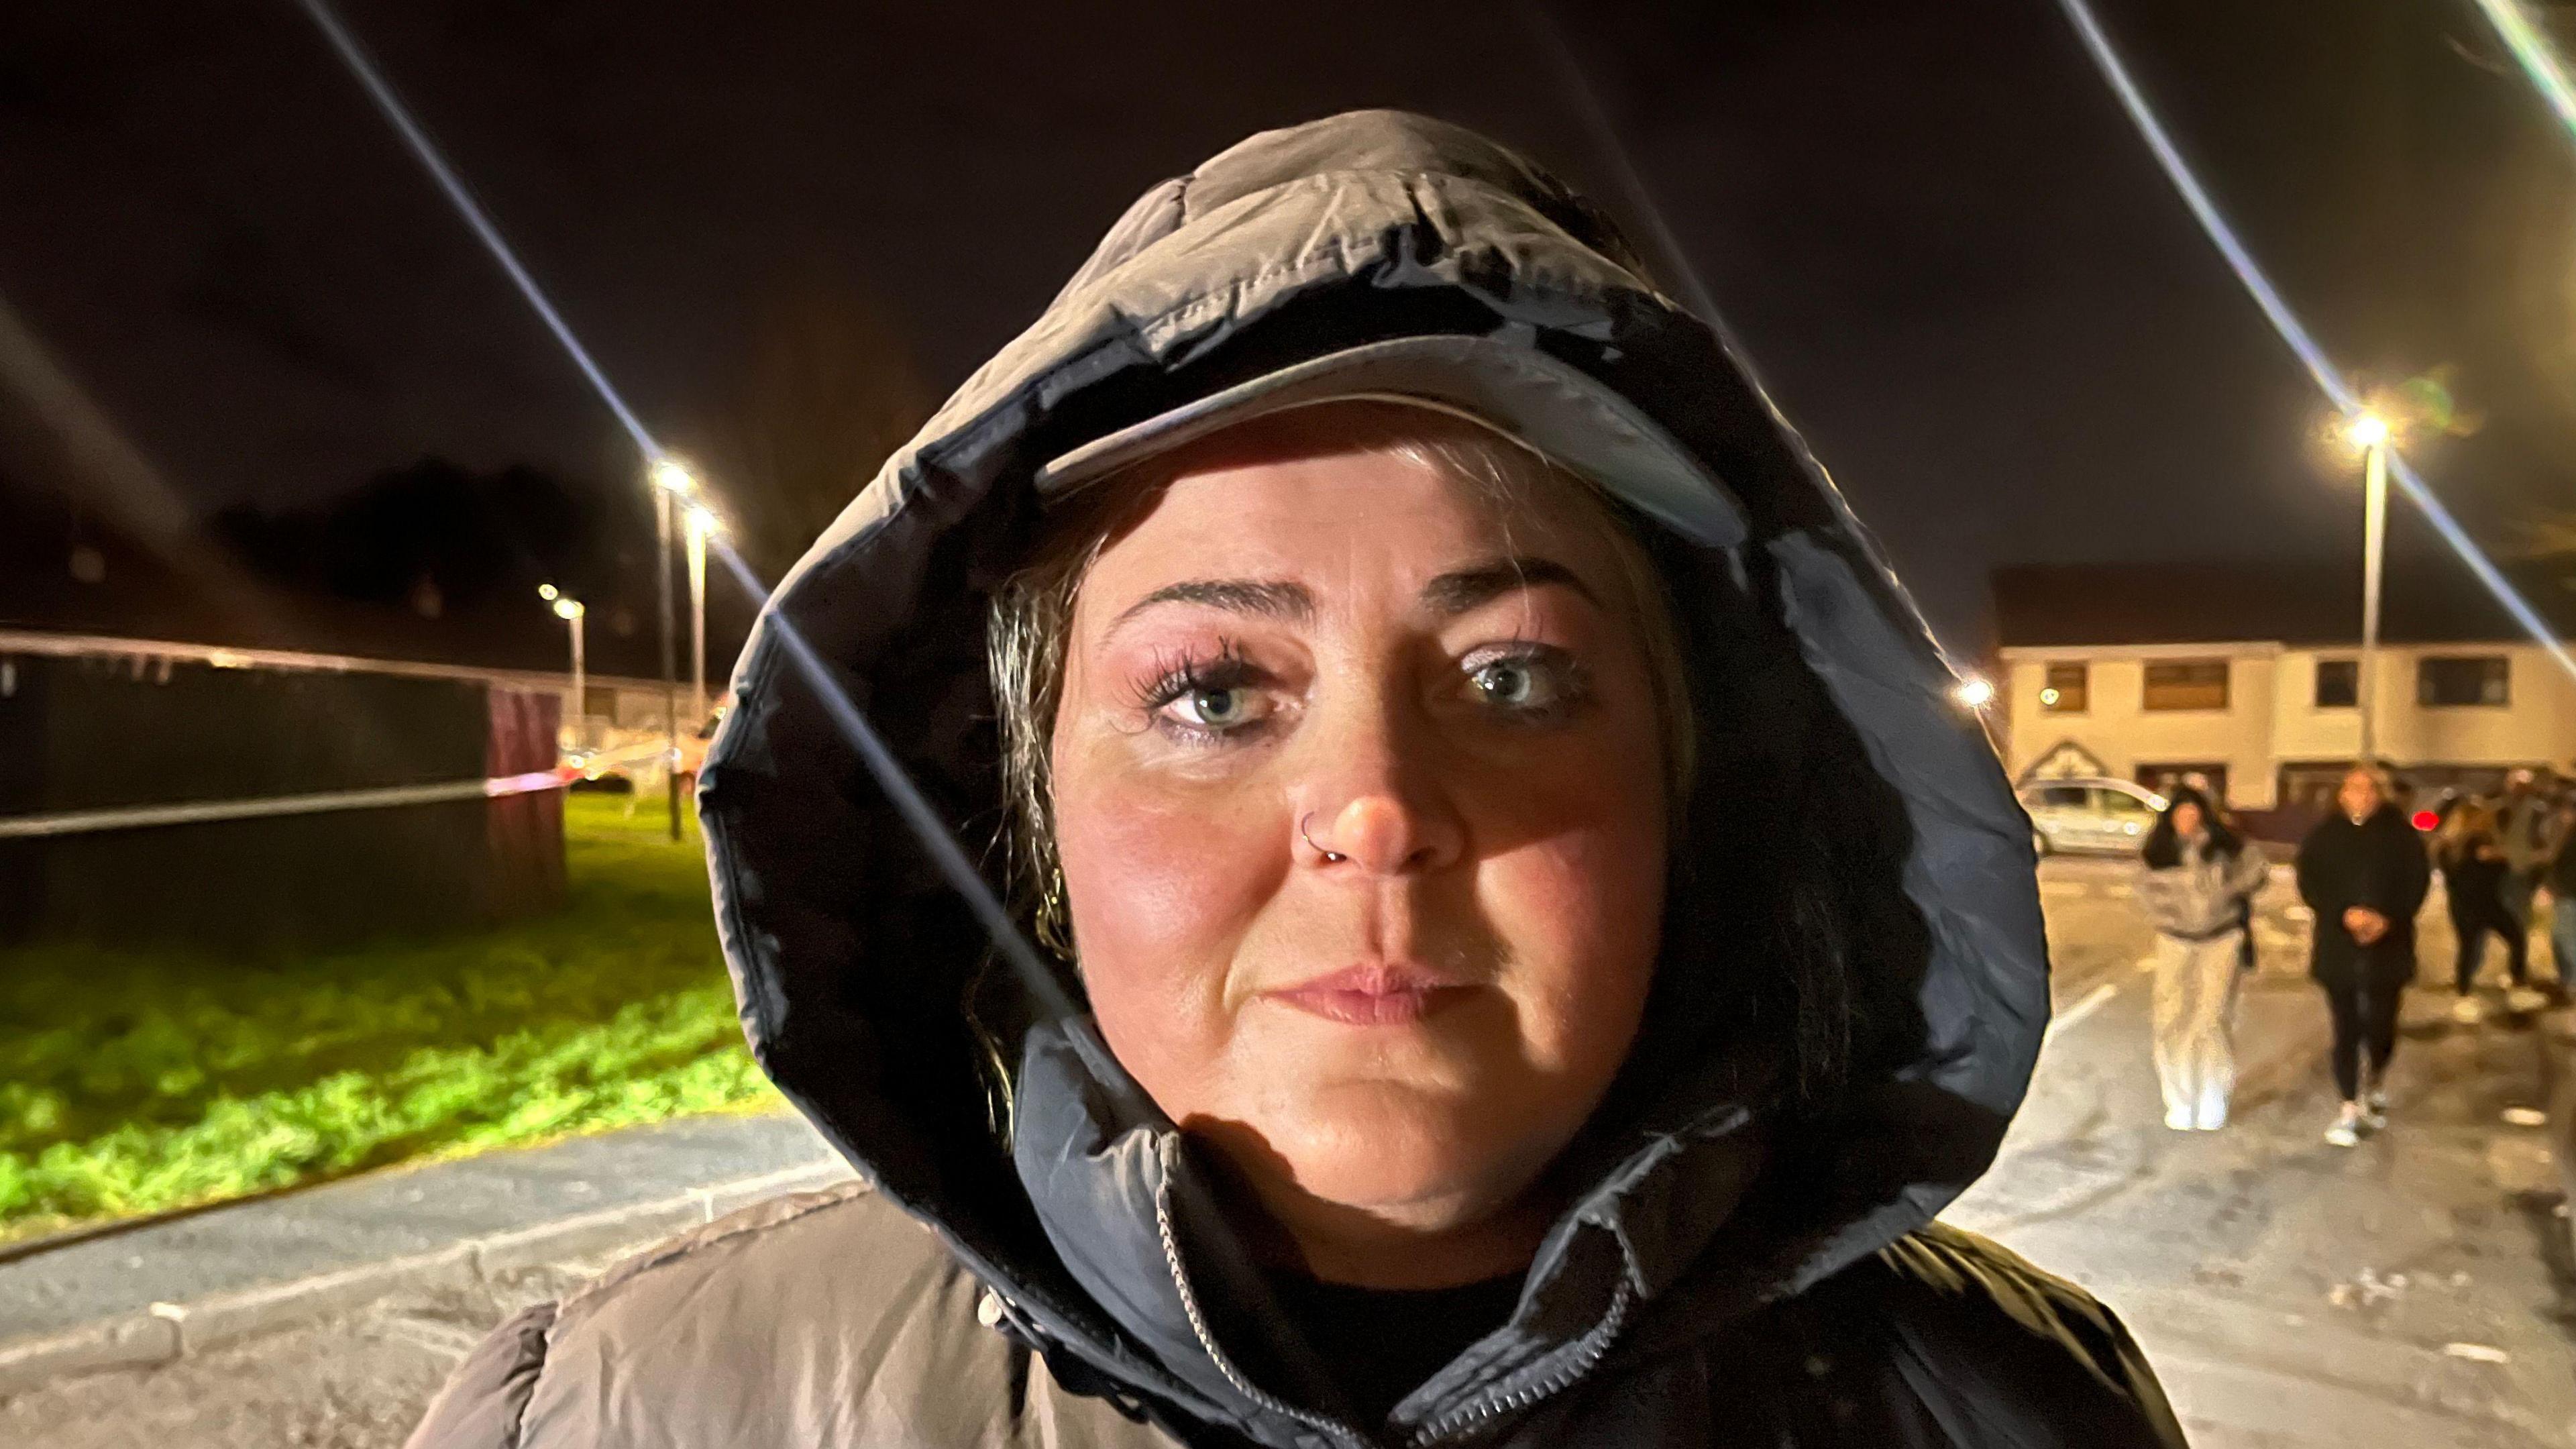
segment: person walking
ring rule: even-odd
[[[2550,945],[2557,989],[2563,996],[2571,979],[2576,979],[2576,788],[2561,792],[2553,808],[2549,855],[2541,879],[2551,901]]]
[[[2502,797],[2495,806],[2495,832],[2507,868],[2498,892],[2507,913],[2526,935],[2533,924],[2535,895],[2548,858],[2548,833],[2551,801],[2534,770],[2523,768],[2509,772]]]
[[[2309,832],[2298,852],[2296,871],[2300,894],[2314,915],[2311,973],[2327,996],[2332,1026],[2331,1069],[2342,1101],[2339,1113],[2324,1135],[2335,1146],[2353,1147],[2362,1132],[2386,1125],[2385,1073],[2394,1049],[2399,1002],[2416,969],[2415,920],[2430,886],[2430,862],[2419,834],[2392,802],[2378,773],[2358,767],[2346,776],[2337,794],[2338,809]]]
[[[2143,846],[2136,896],[2157,934],[2152,1014],[2154,1059],[2170,1129],[2212,1131],[2225,1125],[2235,1076],[2231,1035],[2243,944],[2253,898],[2267,880],[2269,867],[2261,852],[2226,824],[2201,791],[2187,786],[2176,789]]]
[[[2514,1011],[2534,1010],[2539,998],[2528,986],[2527,931],[2523,920],[2516,917],[2508,897],[2515,872],[2498,832],[2499,811],[2477,800],[2460,803],[2438,835],[2435,856],[2442,875],[2456,940],[2454,1020],[2472,1026],[2484,1018],[2484,1005],[2473,992],[2488,934],[2496,935],[2505,945]]]

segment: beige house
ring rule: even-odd
[[[2300,648],[2263,642],[2004,649],[2007,679],[1999,691],[2006,759],[2015,777],[2100,773],[2159,785],[2164,778],[2201,772],[2238,808],[2269,809],[2325,794],[2358,754],[2357,649]],[[2520,765],[2568,768],[2576,754],[2576,683],[2538,645],[2497,644],[2383,647],[2377,683],[2379,754],[2422,783],[2494,788],[2488,777]]]
[[[2359,752],[2358,644],[2202,635],[2203,642],[2133,642],[2139,620],[2108,621],[2109,607],[2065,604],[2075,570],[2013,570],[1997,576],[1998,611],[2004,634],[1995,716],[2007,764],[2016,778],[2100,774],[2157,784],[2198,772],[2239,809],[2312,808],[2322,803]],[[2394,641],[2380,647],[2375,690],[2377,753],[2420,789],[2493,790],[2512,767],[2549,767],[2567,773],[2576,759],[2576,680],[2535,641],[2446,637],[2416,610],[2391,609]],[[2286,600],[2294,607],[2267,609],[2265,589],[2231,594],[2220,579],[2202,574],[2188,624],[2207,625],[2216,614],[2252,624],[2314,623],[2300,615],[2358,614],[2337,592]],[[2152,596],[2172,597],[2173,571],[2164,571]],[[2087,633],[2132,641],[2082,643]]]

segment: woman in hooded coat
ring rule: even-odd
[[[1452,125],[1376,111],[1255,136],[1138,201],[1037,323],[970,380],[829,530],[766,605],[699,790],[722,936],[758,1060],[863,1179],[725,1218],[506,1324],[462,1365],[412,1440],[421,1449],[570,1449],[628,1445],[2179,1445],[2176,1422],[2128,1333],[2084,1293],[1933,1217],[1986,1167],[2025,1089],[2049,1006],[2029,824],[1925,630],[1837,494],[1706,325],[1671,303],[1596,210],[1520,158]],[[999,838],[980,878],[951,832]]]
[[[2177,787],[2143,846],[2135,896],[2157,933],[2153,1006],[2153,1055],[2166,1108],[2167,1128],[2212,1131],[2225,1126],[2235,1078],[2231,1033],[2238,979],[2244,967],[2251,900],[2268,878],[2268,861],[2225,823],[2200,789]]]

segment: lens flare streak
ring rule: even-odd
[[[946,879],[963,898],[1002,956],[1018,971],[1043,1013],[1058,1017],[1072,1015],[1072,1004],[1053,972],[1046,967],[921,791],[906,773],[821,656],[781,613],[770,611],[763,625],[777,636],[830,715]],[[416,156],[657,471],[678,466],[648,432],[363,49],[323,0],[298,0],[349,69]],[[750,597],[765,600],[771,591],[720,532],[709,532],[708,542]]]
[[[2085,0],[2059,0],[2090,55],[2195,218],[2278,333],[2333,404],[2351,420],[2364,414],[2365,405],[2271,284],[2186,163],[2132,79]],[[2518,592],[2434,494],[2404,456],[2392,447],[2387,453],[2391,471],[2400,488],[2504,609],[2572,678],[2576,678],[2576,657]],[[2479,0],[2491,10],[2497,0]]]
[[[999,951],[1020,974],[1045,1018],[1065,1018],[1076,1012],[1067,993],[1022,934],[933,807],[906,773],[822,656],[779,610],[768,610],[762,626],[773,631],[841,733],[854,748],[948,881],[965,901]],[[755,573],[722,536],[712,536],[708,544],[745,590],[758,598],[768,593]]]
[[[322,0],[298,0],[338,55],[561,345],[641,450],[653,459],[663,457],[662,451],[540,288],[493,223],[353,35]]]
[[[2572,85],[2562,61],[2519,0],[2474,0],[2561,123],[2576,133],[2576,85]]]

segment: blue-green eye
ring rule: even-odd
[[[1186,657],[1162,662],[1157,674],[1138,683],[1138,701],[1155,727],[1174,739],[1200,744],[1256,738],[1277,707],[1270,678],[1228,641],[1222,641],[1213,656]]]
[[[1252,688],[1238,685],[1189,689],[1172,699],[1166,707],[1186,723],[1198,728],[1219,731],[1239,727],[1257,717],[1258,703]]]
[[[1484,665],[1473,672],[1470,678],[1487,703],[1509,708],[1522,709],[1545,703],[1549,685],[1527,660],[1505,660]]]
[[[1471,657],[1466,668],[1469,686],[1477,702],[1516,720],[1527,722],[1552,720],[1581,705],[1589,695],[1584,669],[1565,651],[1547,646],[1523,645],[1506,651],[1493,653],[1479,659]]]

